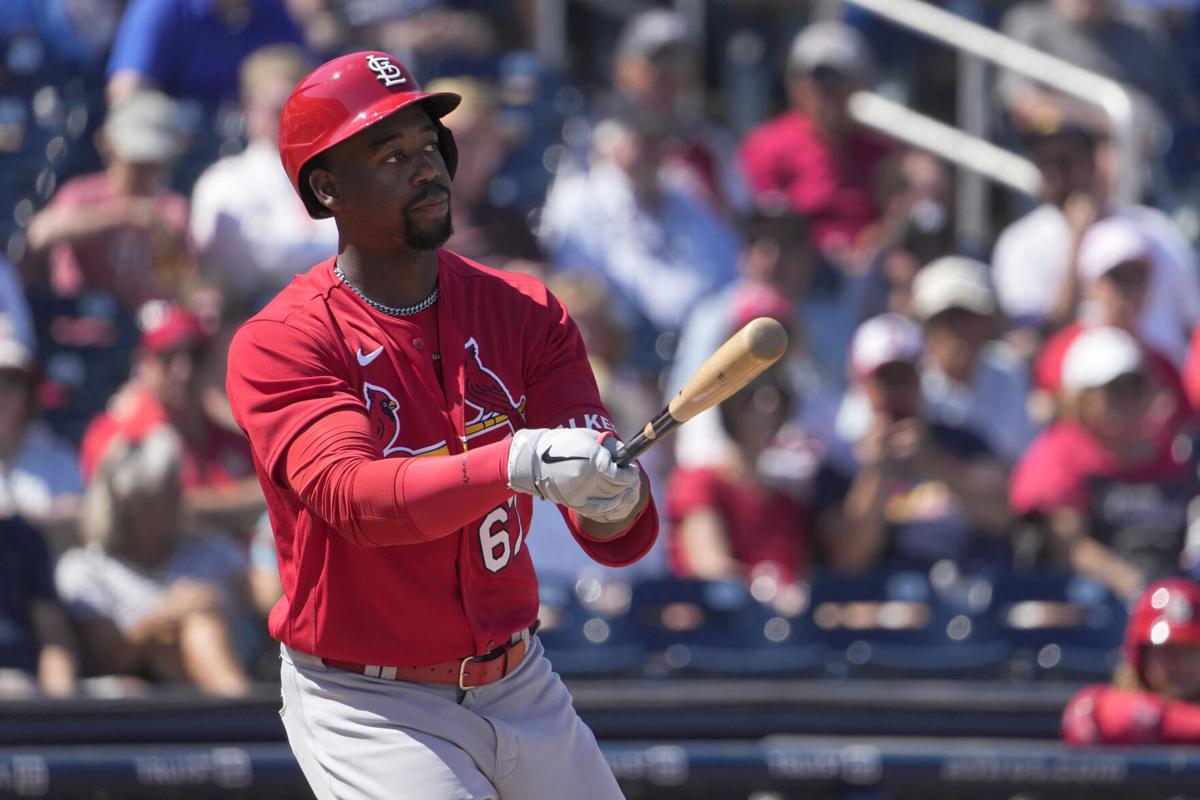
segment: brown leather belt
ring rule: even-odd
[[[519,666],[527,653],[530,642],[539,625],[535,624],[514,634],[509,642],[482,655],[457,659],[430,665],[410,666],[393,666],[367,665],[322,658],[322,662],[325,666],[381,679],[436,683],[456,686],[462,690],[491,684],[505,677]]]

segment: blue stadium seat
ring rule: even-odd
[[[1127,615],[1124,605],[1104,585],[1085,577],[1050,570],[1025,573],[1005,573],[993,577],[991,613],[999,634],[1013,646],[1009,672],[1010,676],[1023,678],[1084,680],[1108,680],[1117,663]]]
[[[581,601],[574,582],[543,577],[539,581],[540,620],[539,637],[556,672],[566,677],[622,677],[639,675],[646,658],[645,651],[634,634],[626,609],[606,612],[590,608]]]
[[[826,573],[813,575],[810,603],[815,633],[834,655],[827,664],[832,677],[907,677],[920,678],[989,677],[998,674],[1009,653],[1008,645],[996,636],[988,618],[948,604],[932,589],[927,575],[916,570],[849,575]]]
[[[630,612],[651,656],[646,672],[653,675],[753,677],[820,675],[827,655],[823,646],[809,635],[810,622],[806,614],[785,616],[755,599],[745,585],[732,581],[711,581],[677,578],[645,579],[634,584]]]

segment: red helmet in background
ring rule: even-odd
[[[1149,586],[1136,600],[1127,625],[1124,644],[1124,657],[1143,681],[1143,647],[1172,643],[1200,643],[1200,582],[1183,578],[1174,578],[1157,582]]]
[[[451,177],[456,171],[457,151],[452,134],[439,120],[459,105],[462,97],[450,92],[424,93],[406,67],[381,51],[363,51],[342,56],[323,64],[303,79],[291,93],[281,113],[279,145],[284,170],[313,218],[330,217],[331,213],[320,203],[308,186],[305,168],[314,157],[408,105],[422,103],[438,130],[439,147]]]

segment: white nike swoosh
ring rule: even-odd
[[[383,352],[383,346],[379,346],[376,350],[368,354],[364,354],[361,348],[358,348],[356,355],[358,363],[362,366],[367,366]]]

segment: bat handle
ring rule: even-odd
[[[615,462],[622,467],[629,465],[635,459],[680,424],[671,414],[668,406],[664,409],[636,435],[615,453]]]
[[[646,437],[644,433],[639,432],[633,439],[618,449],[615,455],[615,460],[618,466],[623,467],[628,466],[635,459],[648,449],[654,442],[654,440]]]

